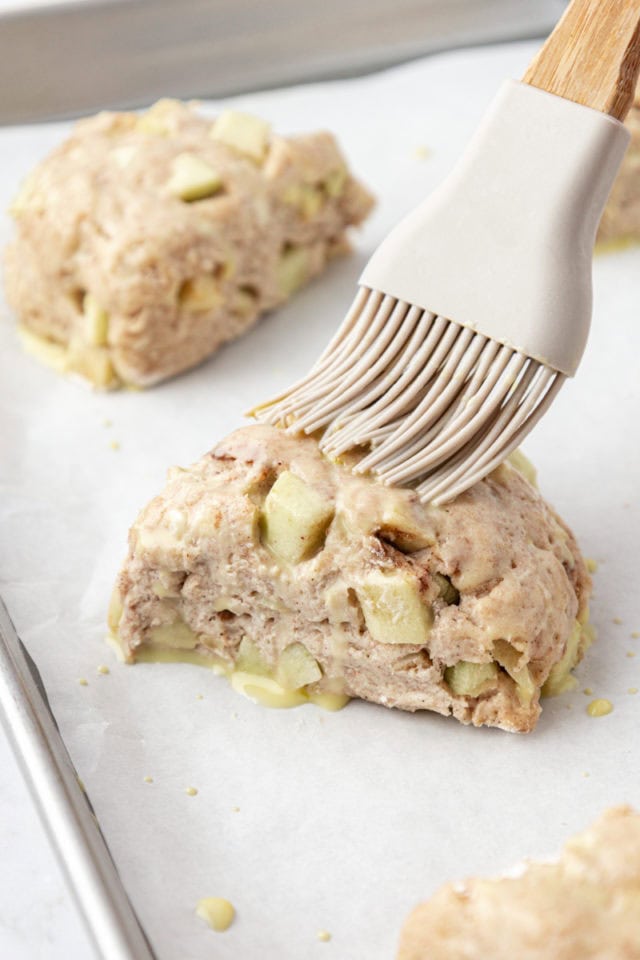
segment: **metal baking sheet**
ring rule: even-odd
[[[10,0],[0,0],[0,123],[15,123],[93,111],[103,107],[137,105],[161,96],[221,96],[245,90],[362,73],[445,48],[546,35],[565,6],[564,0],[434,0],[327,0],[319,5],[292,0],[134,0],[78,0],[66,3],[21,4]]]

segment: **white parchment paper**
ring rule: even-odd
[[[638,599],[640,358],[640,249],[598,258],[595,264],[595,313],[592,337],[576,382],[569,384],[524,448],[538,465],[541,488],[575,530],[586,554],[599,560],[592,614],[600,638],[580,669],[577,691],[546,703],[538,729],[528,737],[468,728],[434,715],[410,716],[355,701],[335,715],[307,706],[291,711],[268,711],[236,695],[212,672],[185,665],[120,666],[104,643],[104,621],[110,590],[125,548],[127,529],[141,506],[162,487],[167,466],[192,462],[240,422],[244,410],[306,371],[349,305],[362,264],[394,222],[437,183],[455,160],[503,77],[520,75],[533,49],[529,44],[447,54],[360,80],[245,96],[236,102],[267,117],[282,132],[327,127],[337,133],[353,165],[381,198],[377,212],[358,240],[358,251],[243,338],[192,373],[144,393],[95,394],[61,378],[22,353],[10,321],[0,323],[2,481],[0,587],[19,630],[42,672],[55,712],[133,901],[161,960],[224,958],[379,960],[392,957],[402,921],[409,908],[445,881],[475,872],[498,872],[523,856],[548,854],[608,805],[625,801],[640,805],[640,783],[636,750],[640,697],[626,692],[640,683],[640,604]],[[0,131],[0,207],[5,209],[21,178],[68,130],[65,124]],[[192,913],[198,897],[224,895],[236,905],[238,919],[225,935],[214,934]],[[587,716],[584,686],[614,702],[614,713],[596,720]],[[329,944],[315,939],[321,927],[333,933]],[[2,220],[3,244],[11,228]]]

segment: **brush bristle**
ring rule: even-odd
[[[441,503],[451,499],[485,476],[508,456],[546,411],[566,377],[527,356],[463,326],[382,293],[361,287],[340,329],[308,375],[282,395],[252,411],[258,419],[285,427],[291,433],[324,431],[319,446],[328,457],[336,458],[355,447],[366,451],[353,469],[358,473],[373,472],[384,484],[413,484],[422,500]]]

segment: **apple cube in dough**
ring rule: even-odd
[[[177,620],[169,624],[165,624],[152,628],[149,633],[149,637],[151,642],[160,646],[164,646],[175,649],[194,649],[198,641],[197,635],[192,631],[188,625],[181,620]]]
[[[542,690],[543,696],[554,696],[572,689],[577,685],[576,677],[572,676],[571,671],[578,661],[580,654],[580,645],[582,637],[582,625],[576,620],[572,632],[567,640],[564,655],[552,668]]]
[[[169,192],[178,198],[186,202],[192,202],[204,199],[211,196],[220,191],[222,187],[222,179],[216,170],[209,164],[194,154],[188,153],[182,153],[175,157],[172,166],[172,174],[167,186]]]
[[[506,671],[516,684],[516,692],[520,702],[524,705],[530,704],[536,690],[530,671],[527,666],[518,667],[522,655],[510,642],[503,640],[495,640],[493,654],[495,659]]]
[[[201,275],[183,282],[178,295],[178,299],[181,307],[194,312],[208,311],[222,304],[223,298],[219,282],[213,275]]]
[[[282,252],[276,268],[276,276],[279,292],[284,297],[288,297],[301,287],[307,278],[308,266],[308,253],[303,247],[292,247]]]
[[[322,545],[328,527],[334,515],[334,505],[322,497],[295,474],[290,471],[283,471],[266,497],[261,518],[263,541],[276,556],[285,561],[294,564],[308,558]]]
[[[222,142],[259,163],[263,161],[267,151],[270,132],[270,125],[261,119],[252,115],[232,110],[224,110],[212,126],[210,135],[212,139]]]
[[[497,686],[498,670],[496,662],[486,663],[477,663],[466,661],[461,661],[445,670],[445,680],[455,695],[476,697]]]
[[[85,293],[83,300],[83,312],[86,319],[86,332],[88,341],[94,345],[99,346],[103,346],[107,344],[108,331],[108,323],[109,319],[108,314],[99,304],[94,296],[89,293]]]
[[[361,604],[367,628],[375,641],[381,643],[423,645],[427,642],[433,621],[432,608],[424,603],[421,597],[418,582],[414,577],[403,572],[384,572],[380,570],[373,570],[356,588],[356,593]]]
[[[302,643],[297,642],[290,645],[284,649],[280,656],[276,673],[276,680],[284,689],[295,690],[316,682],[322,678],[322,672],[317,662]]]

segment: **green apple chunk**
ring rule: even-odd
[[[504,669],[515,682],[517,696],[523,706],[528,706],[532,701],[536,688],[528,666],[517,667],[522,654],[507,640],[495,640],[493,652],[494,658]]]
[[[340,196],[343,192],[348,178],[347,168],[341,167],[335,169],[329,173],[324,182],[324,188],[326,193],[329,197],[336,198]]]
[[[149,641],[160,646],[165,646],[177,649],[194,649],[198,642],[197,635],[193,632],[187,624],[179,619],[172,623],[161,625],[151,629],[149,633]]]
[[[286,297],[291,295],[302,286],[307,278],[308,270],[308,258],[307,251],[301,247],[292,246],[282,251],[276,267],[276,282],[281,295]]]
[[[322,546],[328,528],[334,516],[334,506],[291,471],[284,471],[279,476],[265,500],[260,522],[263,542],[280,559],[293,564],[308,558]]]
[[[299,689],[309,684],[316,682],[322,678],[322,672],[320,666],[307,649],[302,643],[297,642],[290,645],[283,650],[279,659],[275,679],[284,689],[293,690]]]
[[[537,472],[531,461],[517,448],[509,455],[507,459],[511,466],[523,475],[533,487],[537,487]]]
[[[438,586],[441,598],[444,600],[447,605],[455,605],[459,603],[460,599],[460,594],[449,578],[436,572],[433,576]]]
[[[94,296],[90,293],[85,293],[83,300],[83,311],[86,327],[86,335],[89,342],[97,346],[102,346],[107,345],[109,317],[107,311],[102,308]]]
[[[211,275],[199,275],[183,282],[178,293],[178,301],[181,307],[194,312],[206,312],[219,306],[223,299],[219,281]]]
[[[220,115],[212,126],[210,134],[211,138],[223,143],[259,163],[264,160],[268,146],[270,131],[269,124],[255,116],[237,111],[225,110]]]
[[[271,671],[269,666],[263,658],[255,644],[248,637],[243,637],[240,643],[234,669],[241,671],[247,674],[265,676],[269,675]]]
[[[543,696],[554,696],[574,688],[577,682],[576,678],[572,676],[571,671],[578,661],[582,636],[582,626],[577,619],[567,640],[564,655],[552,668],[542,690]]]
[[[218,172],[209,164],[196,155],[189,153],[182,153],[175,157],[172,166],[172,174],[167,185],[169,192],[186,203],[204,199],[217,193],[222,187],[222,179]]]
[[[475,697],[488,691],[497,685],[498,669],[495,662],[487,663],[477,663],[466,661],[462,661],[446,669],[444,674],[445,680],[455,695]]]
[[[432,609],[422,601],[418,581],[410,574],[403,572],[385,572],[381,570],[373,570],[355,589],[362,608],[367,627],[374,640],[380,643],[423,645],[427,642],[433,621]]]
[[[377,532],[380,536],[389,541],[398,549],[403,552],[410,553],[420,550],[433,544],[433,537],[430,532],[424,529],[416,522],[411,513],[411,507],[400,504],[394,504],[385,507],[382,516],[382,522]]]

